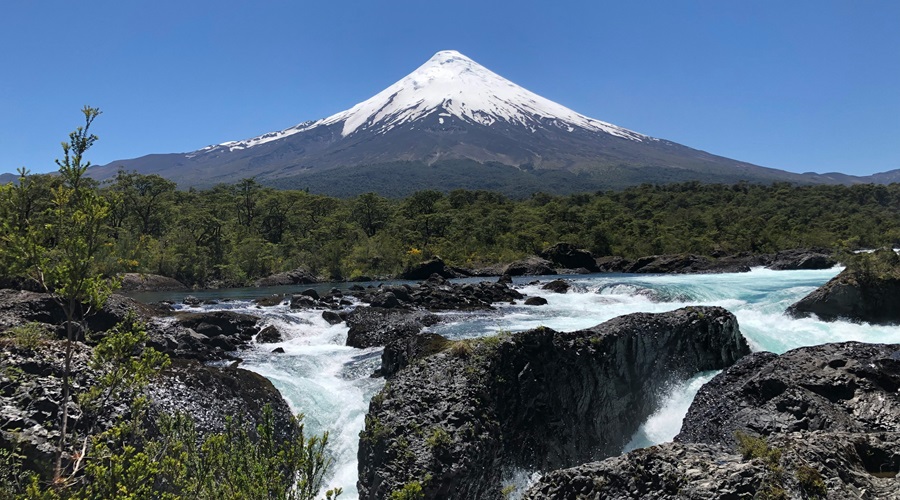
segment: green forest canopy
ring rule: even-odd
[[[710,185],[692,182],[661,186],[644,185],[619,191],[560,196],[537,193],[525,199],[511,199],[495,192],[459,190],[444,193],[427,189],[401,199],[390,199],[371,193],[345,199],[264,187],[251,179],[206,190],[177,191],[175,184],[158,176],[121,171],[114,180],[91,187],[108,200],[112,210],[107,224],[113,243],[102,253],[102,268],[105,273],[142,272],[171,276],[187,284],[203,286],[218,282],[242,284],[279,271],[304,268],[317,275],[335,279],[395,275],[409,265],[437,254],[451,265],[472,268],[516,260],[558,242],[570,242],[599,256],[616,255],[627,257],[684,253],[716,255],[744,252],[765,253],[797,247],[858,248],[900,244],[900,185],[798,186],[782,183],[765,186],[752,184]],[[60,180],[54,175],[32,175],[22,181],[31,184],[31,199],[12,203],[12,185],[0,186],[0,216],[38,220],[49,213],[50,192]]]

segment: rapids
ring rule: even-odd
[[[617,316],[635,312],[662,312],[688,305],[719,305],[734,313],[753,350],[766,350],[778,353],[803,346],[850,340],[884,343],[900,343],[900,327],[882,327],[844,322],[825,323],[814,319],[791,319],[782,313],[787,307],[840,272],[840,268],[816,271],[775,271],[759,268],[747,273],[701,275],[588,275],[562,276],[574,284],[567,294],[555,294],[530,283],[537,277],[516,277],[514,283],[524,294],[544,296],[549,302],[545,306],[503,305],[488,313],[444,313],[445,321],[430,329],[453,339],[491,335],[501,331],[522,331],[542,325],[563,331],[590,327]],[[381,388],[383,381],[369,376],[380,363],[380,348],[362,350],[345,347],[347,325],[330,325],[321,318],[321,311],[292,311],[285,305],[259,310],[249,299],[279,292],[296,292],[309,286],[280,289],[242,289],[202,292],[201,298],[232,299],[221,304],[201,306],[204,310],[224,308],[263,316],[265,322],[277,326],[286,339],[282,342],[243,352],[243,367],[264,375],[276,385],[295,412],[304,413],[308,432],[328,432],[335,465],[329,485],[344,487],[342,498],[356,498],[358,432],[362,430],[369,400]],[[708,371],[687,380],[673,380],[669,389],[659,396],[661,409],[644,422],[624,451],[671,440],[680,429],[682,419],[698,389],[716,374]],[[510,482],[521,486],[532,479],[529,472],[514,471]],[[181,298],[172,294],[142,294],[135,297],[147,301]],[[284,347],[285,354],[270,354],[275,347]],[[540,277],[542,283],[557,277]],[[332,285],[320,285],[322,291]]]

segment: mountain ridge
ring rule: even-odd
[[[498,184],[495,178],[469,180],[451,170],[459,164],[466,175],[483,176],[501,172],[500,191],[510,192],[533,184],[541,177],[555,177],[554,193],[626,187],[633,184],[696,180],[704,182],[732,182],[857,183],[865,179],[843,174],[797,174],[730,159],[616,126],[581,114],[534,93],[502,77],[456,51],[440,51],[407,76],[366,100],[331,116],[240,141],[229,141],[185,153],[154,154],[91,168],[90,175],[99,179],[112,177],[119,168],[160,175],[178,183],[180,187],[207,187],[253,177],[263,184],[279,187],[312,187],[325,194],[351,194],[369,191],[372,185],[384,185],[383,190],[406,192],[386,182],[403,182],[405,178],[416,178],[419,185],[444,191],[464,184],[474,188]],[[900,174],[887,173],[869,177],[884,180],[900,178]],[[354,183],[333,188],[332,183]]]

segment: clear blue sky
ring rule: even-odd
[[[54,170],[60,143],[81,120],[79,109],[86,103],[104,110],[94,127],[100,139],[88,156],[95,165],[155,153],[191,151],[210,144],[247,138],[333,114],[367,98],[406,75],[440,49],[456,49],[512,81],[589,116],[728,157],[785,170],[866,174],[900,167],[900,2],[893,0],[738,1],[734,0],[674,1],[395,1],[129,1],[11,0],[4,3],[0,28],[0,105],[0,173],[25,166],[36,172]]]

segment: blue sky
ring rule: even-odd
[[[87,157],[96,164],[153,153],[190,151],[214,143],[247,138],[346,109],[405,76],[439,50],[456,49],[504,77],[586,115],[728,157],[785,170],[866,174],[900,167],[900,2],[892,0],[802,1],[560,1],[339,1],[111,1],[9,0],[0,19],[0,106],[0,173],[25,166],[36,172],[54,171],[60,143],[81,120],[79,109],[87,103],[105,112],[94,124],[99,140]]]

